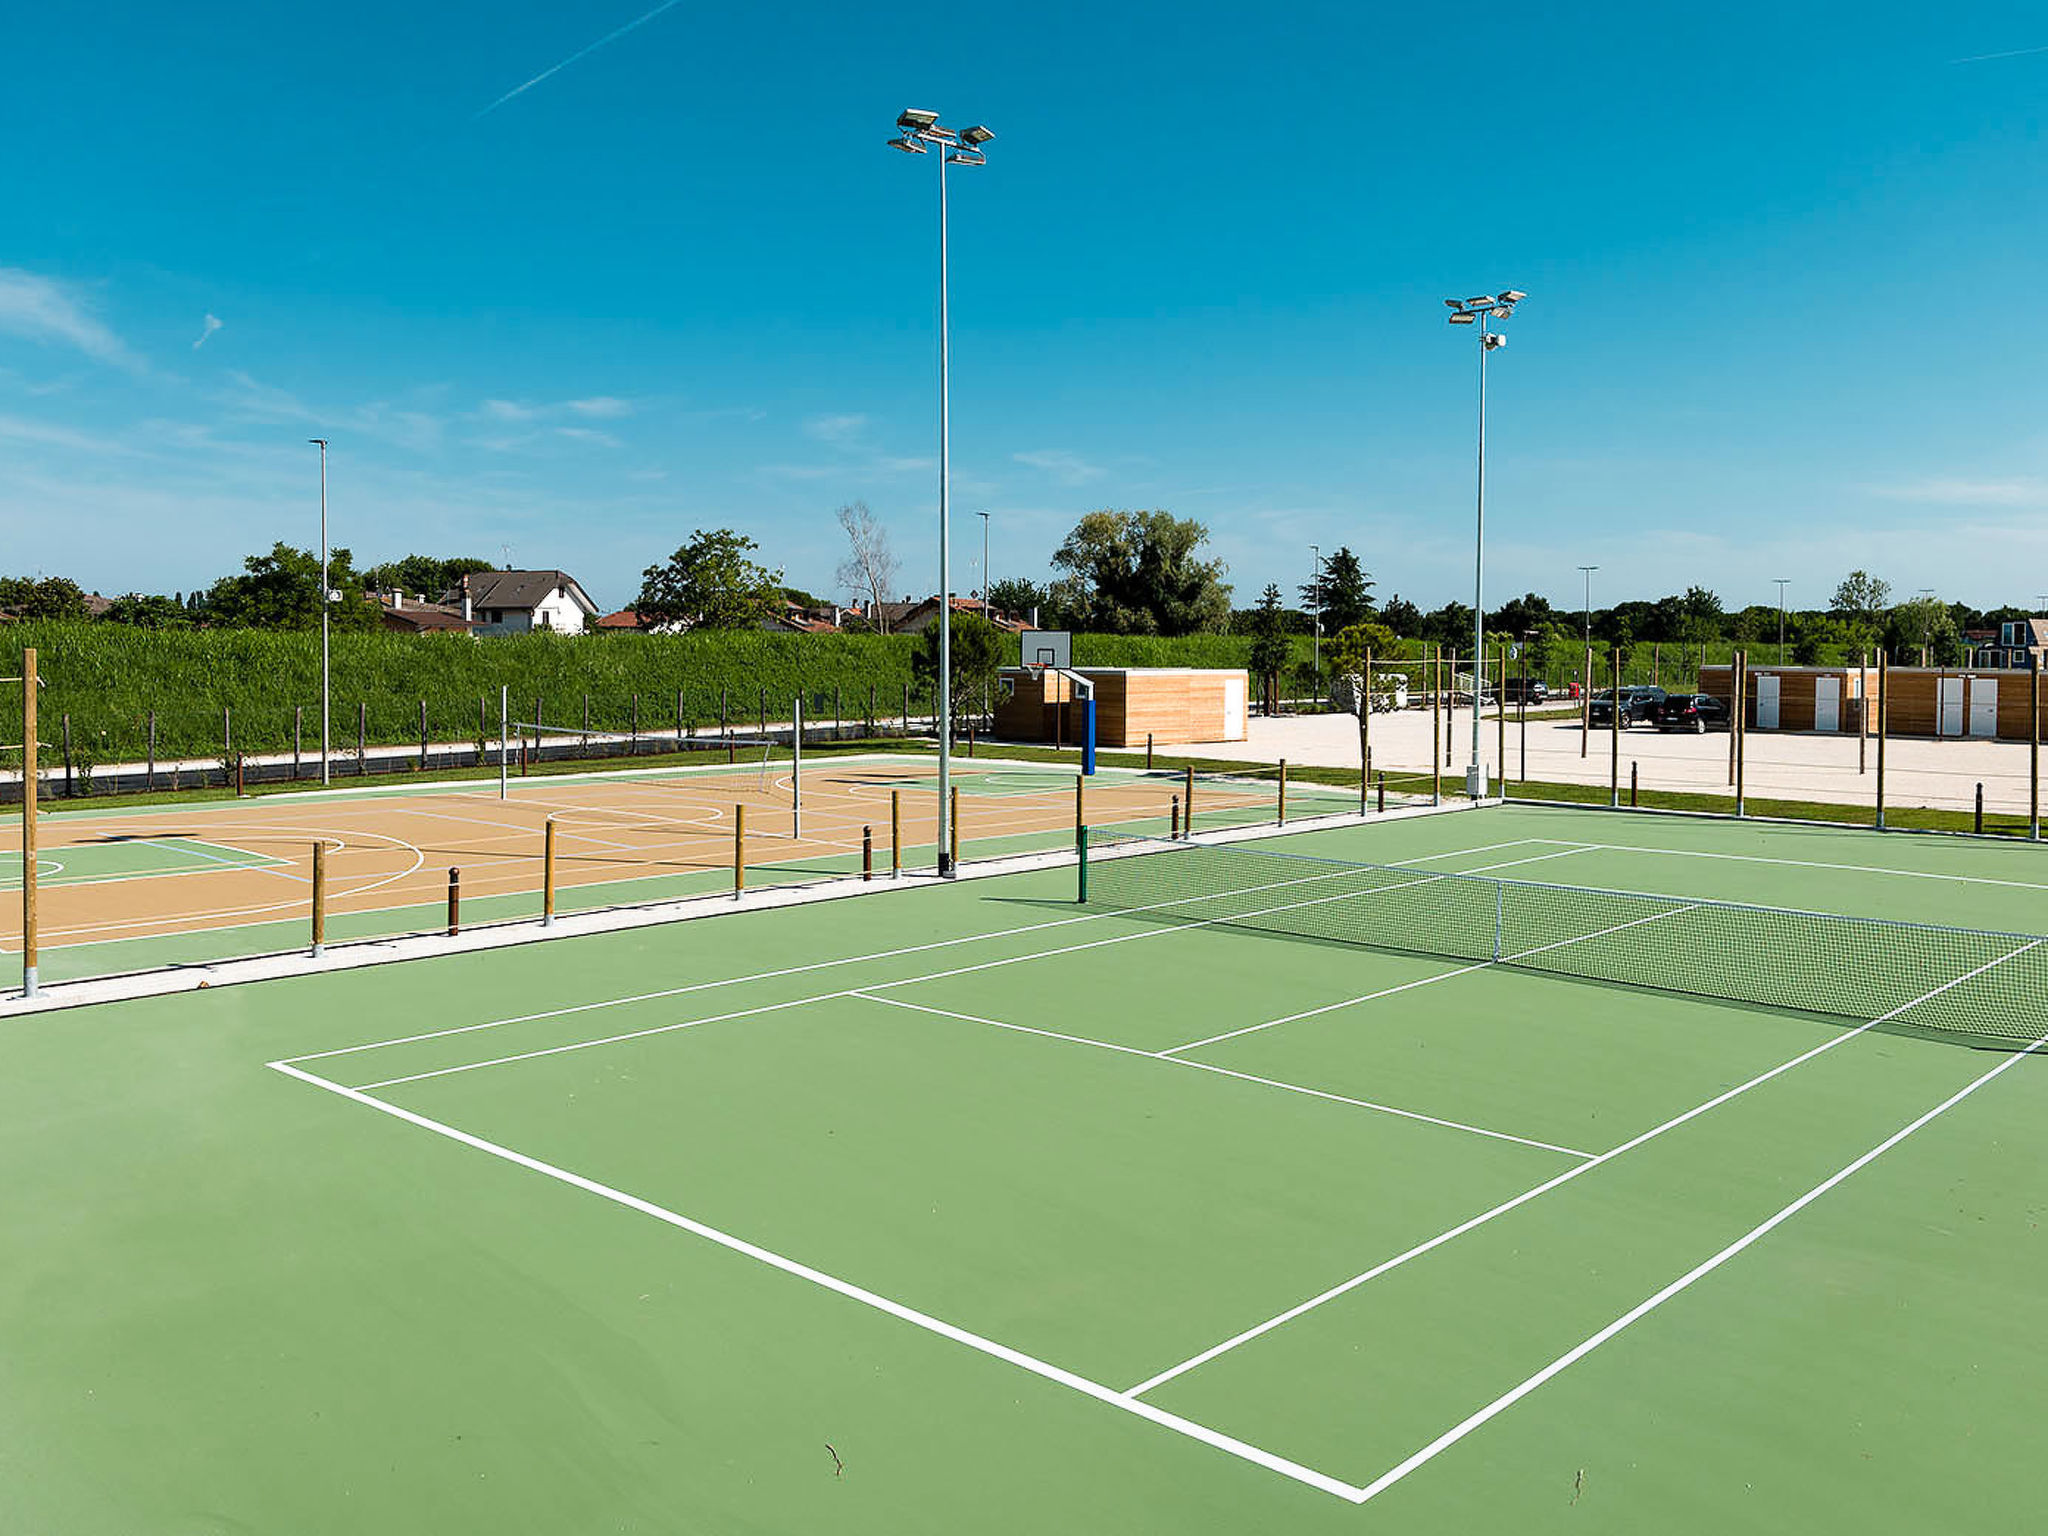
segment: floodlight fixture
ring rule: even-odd
[[[1487,312],[1491,317],[1505,319],[1512,314],[1513,306],[1506,304],[1497,304]]]
[[[913,131],[930,128],[937,124],[937,113],[920,109],[905,109],[897,118],[897,126],[906,130]]]
[[[963,130],[960,135],[961,140],[971,148],[977,148],[996,137],[992,131],[984,125],[976,125]]]
[[[1503,334],[1489,331],[1484,337],[1483,344],[1487,351],[1494,350],[1506,345],[1507,337]]]
[[[966,166],[986,166],[986,156],[978,151],[970,150],[953,150],[948,153],[948,163]]]
[[[887,141],[888,145],[910,154],[922,154],[926,151],[923,146],[906,137],[900,137]]]
[[[1475,323],[1476,318],[1473,313],[1461,310],[1448,316],[1448,323],[1455,325],[1469,325]]]
[[[1517,303],[1529,296],[1524,291],[1508,289],[1501,292],[1498,296],[1501,300],[1509,304]]]
[[[1463,301],[1455,298],[1448,298],[1443,301],[1447,307],[1456,310],[1463,308]]]
[[[1470,298],[1464,302],[1469,306],[1476,309],[1481,309],[1491,306],[1496,301],[1492,295],[1482,295]]]

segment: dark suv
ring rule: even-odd
[[[1673,694],[1663,699],[1658,706],[1655,719],[1656,727],[1662,731],[1689,731],[1702,734],[1711,727],[1724,728],[1729,724],[1729,709],[1726,702],[1713,696],[1701,694]]]
[[[1658,706],[1668,697],[1664,689],[1653,686],[1624,686],[1620,691],[1622,706],[1621,724],[1624,729],[1636,723],[1650,723],[1656,721]],[[1594,696],[1589,702],[1589,720],[1594,727],[1611,725],[1614,711],[1614,690],[1610,689]]]

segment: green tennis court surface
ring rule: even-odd
[[[266,855],[223,844],[189,838],[150,839],[115,837],[94,842],[68,845],[39,854],[37,866],[40,883],[48,885],[92,883],[281,865],[282,861]],[[19,849],[0,853],[0,889],[19,890],[22,882],[22,859]]]
[[[2017,1036],[2041,957],[2029,938],[1852,944],[1824,920],[1756,930],[1718,955],[1658,943],[1712,901],[2025,934],[2048,932],[2048,865],[2028,847],[1521,808],[1327,830],[1238,846],[1415,871],[1416,883],[1332,892],[1202,848],[1098,864],[1088,906],[1064,869],[26,1019],[0,1033],[0,1144],[21,1175],[0,1187],[9,1234],[8,1530],[637,1531],[2010,1531],[2034,1526],[2034,1429],[2048,1403],[2045,1064]],[[1740,992],[1751,973],[1803,978],[1800,1011],[1534,970],[1417,937],[1452,873],[1669,898],[1623,914],[1588,898],[1576,933],[1548,905],[1542,943],[1606,954],[1589,972],[1719,963],[1694,990]],[[1905,1000],[1861,1020],[1845,1010],[1866,993]]]

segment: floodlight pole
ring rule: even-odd
[[[1312,582],[1314,627],[1313,654],[1317,691],[1321,692],[1320,663],[1320,643],[1322,636],[1322,605],[1321,582],[1322,565],[1319,545],[1312,544]]]
[[[981,590],[982,616],[986,619],[991,617],[990,599],[989,594],[992,583],[989,567],[989,537],[991,513],[984,510],[976,514],[984,521],[984,541]]]
[[[939,643],[936,727],[939,751],[937,830],[937,863],[942,879],[955,876],[950,833],[952,696],[950,666],[951,593],[950,588],[949,286],[948,281],[949,243],[946,168],[951,163],[978,165],[986,162],[980,147],[994,136],[984,128],[972,127],[959,134],[940,125],[932,113],[909,109],[896,120],[899,136],[891,145],[910,153],[924,154],[928,145],[938,150],[939,238]]]
[[[320,529],[321,551],[320,598],[321,628],[321,728],[320,741],[321,781],[324,787],[330,783],[330,592],[326,469],[328,441],[322,437],[308,440],[319,447],[320,469]]]
[[[1776,578],[1775,583],[1780,587],[1779,602],[1780,616],[1778,646],[1778,662],[1781,667],[1785,665],[1786,588],[1789,582],[1789,578]]]
[[[1584,645],[1589,651],[1590,647],[1590,596],[1591,574],[1601,568],[1596,565],[1582,565],[1577,568],[1585,575],[1584,629]]]
[[[1505,336],[1490,330],[1488,318],[1506,320],[1526,294],[1518,290],[1506,289],[1497,294],[1462,300],[1446,300],[1452,324],[1475,324],[1479,345],[1479,377],[1474,575],[1473,710],[1471,756],[1466,778],[1467,795],[1477,800],[1487,794],[1488,784],[1482,758],[1482,718],[1481,701],[1484,655],[1484,610],[1483,599],[1485,503],[1486,353],[1505,342]]]

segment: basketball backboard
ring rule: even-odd
[[[1027,666],[1044,666],[1062,670],[1072,669],[1071,633],[1067,631],[1028,629],[1021,633],[1021,663]]]

